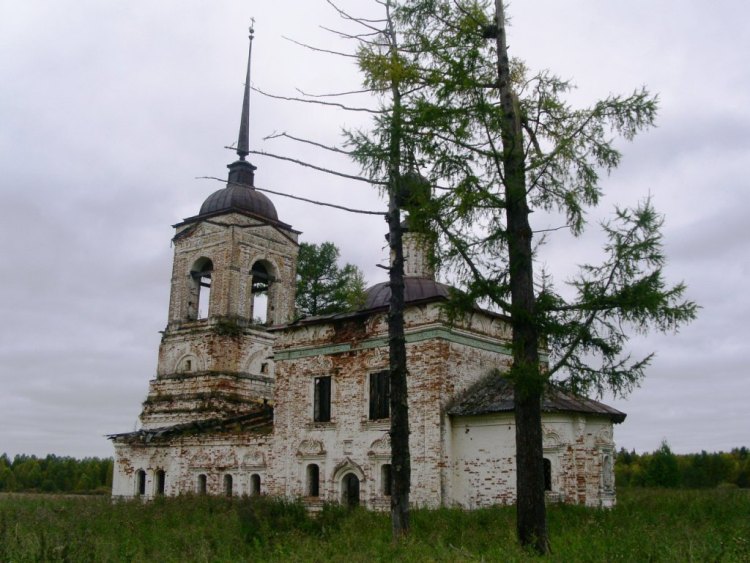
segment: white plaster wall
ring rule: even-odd
[[[449,421],[450,479],[446,500],[448,504],[456,504],[467,508],[514,503],[516,494],[515,438],[515,424],[512,413],[497,414],[469,417],[451,417]],[[615,503],[614,474],[608,479],[602,473],[602,462],[605,455],[613,455],[612,424],[607,418],[575,414],[543,414],[544,457],[550,460],[552,473],[552,489],[549,499],[592,506],[611,506]],[[604,487],[609,481],[611,488]]]

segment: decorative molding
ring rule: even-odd
[[[375,440],[371,444],[367,455],[370,457],[383,458],[391,456],[391,442],[389,434],[385,434],[380,438]]]
[[[559,451],[562,446],[562,441],[560,437],[556,432],[552,431],[547,431],[545,428],[543,436],[543,450],[546,452],[554,452]]]
[[[411,332],[405,335],[407,344],[422,342],[427,340],[438,339],[479,349],[508,355],[512,352],[510,344],[503,344],[494,342],[490,339],[482,338],[470,334],[460,333],[447,327],[433,326]],[[387,347],[388,343],[387,337],[383,336],[364,340],[354,343],[344,343],[333,345],[291,348],[274,352],[276,361],[292,360],[321,355],[329,355],[376,348]],[[546,362],[546,357],[541,359]]]
[[[266,463],[264,454],[258,450],[251,450],[244,456],[241,467],[244,469],[262,469],[266,467]]]
[[[298,447],[296,455],[298,457],[307,458],[324,457],[326,454],[322,441],[310,439],[307,439],[302,441]]]
[[[595,441],[598,446],[613,446],[613,433],[611,425],[608,425],[604,427],[597,433]]]
[[[354,473],[362,483],[366,480],[365,474],[361,467],[350,458],[347,456],[333,468],[333,480],[336,482],[340,481],[347,473]]]

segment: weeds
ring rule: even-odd
[[[299,503],[260,497],[236,499],[201,496],[162,498],[146,504],[139,501],[115,502],[99,497],[72,498],[35,495],[0,495],[0,561],[290,561],[532,561],[536,558],[516,547],[514,507],[500,507],[471,511],[457,509],[413,510],[411,536],[399,545],[391,543],[389,515],[359,509],[351,511],[335,505],[326,506],[316,515],[309,515]],[[548,561],[750,561],[750,494],[742,490],[685,491],[640,489],[621,491],[619,505],[610,511],[562,505],[549,506],[549,525],[553,551]]]

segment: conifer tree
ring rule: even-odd
[[[573,109],[564,98],[572,85],[546,71],[532,74],[521,61],[509,58],[506,44],[504,7],[501,0],[490,3],[473,0],[405,0],[396,6],[391,33],[402,41],[391,45],[384,58],[382,48],[361,49],[360,65],[370,86],[399,84],[398,110],[381,113],[372,132],[349,135],[357,157],[371,172],[392,165],[394,137],[397,133],[401,159],[436,187],[433,199],[411,210],[411,219],[433,228],[442,241],[439,258],[457,272],[466,291],[453,300],[453,314],[478,301],[510,315],[513,337],[513,364],[507,376],[514,386],[517,478],[517,531],[520,542],[545,554],[549,549],[544,498],[541,415],[542,394],[551,381],[580,393],[610,391],[625,394],[640,382],[650,358],[632,359],[624,350],[631,330],[672,330],[694,318],[698,306],[683,298],[685,285],[667,286],[661,271],[665,261],[661,243],[662,218],[647,200],[634,209],[616,209],[612,220],[602,225],[607,237],[603,262],[582,265],[565,292],[557,291],[549,274],[534,272],[535,246],[541,241],[528,218],[533,211],[559,213],[566,218],[565,228],[578,237],[584,232],[586,208],[596,206],[601,195],[600,174],[616,167],[621,159],[611,135],[629,138],[654,124],[658,101],[643,88],[628,96],[611,96],[587,108]],[[539,351],[549,350],[550,363],[542,362]]]
[[[356,265],[346,263],[342,268],[337,263],[340,253],[339,249],[332,242],[324,242],[320,244],[302,243],[299,247],[295,301],[297,315],[312,316],[356,310],[364,304],[365,290],[364,274]]]

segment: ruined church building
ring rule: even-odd
[[[110,435],[115,451],[113,497],[123,498],[186,494],[269,495],[301,500],[312,510],[329,501],[384,510],[389,508],[391,487],[388,388],[387,310],[391,291],[385,282],[368,288],[365,306],[358,311],[293,320],[299,232],[280,219],[272,201],[253,187],[256,167],[247,161],[250,70],[249,59],[236,161],[230,164],[227,185],[207,197],[197,214],[175,225],[173,266],[167,325],[160,344],[157,370],[140,414],[140,430]],[[406,294],[405,318],[413,504],[426,507],[457,506],[469,508],[515,502],[515,436],[512,389],[496,372],[507,370],[511,362],[511,328],[506,316],[478,309],[449,324],[441,307],[448,295],[448,286],[437,282],[418,232],[410,232],[405,222]],[[625,414],[598,402],[551,389],[543,403],[545,483],[549,500],[596,506],[611,506],[615,501],[613,424],[624,421]]]

